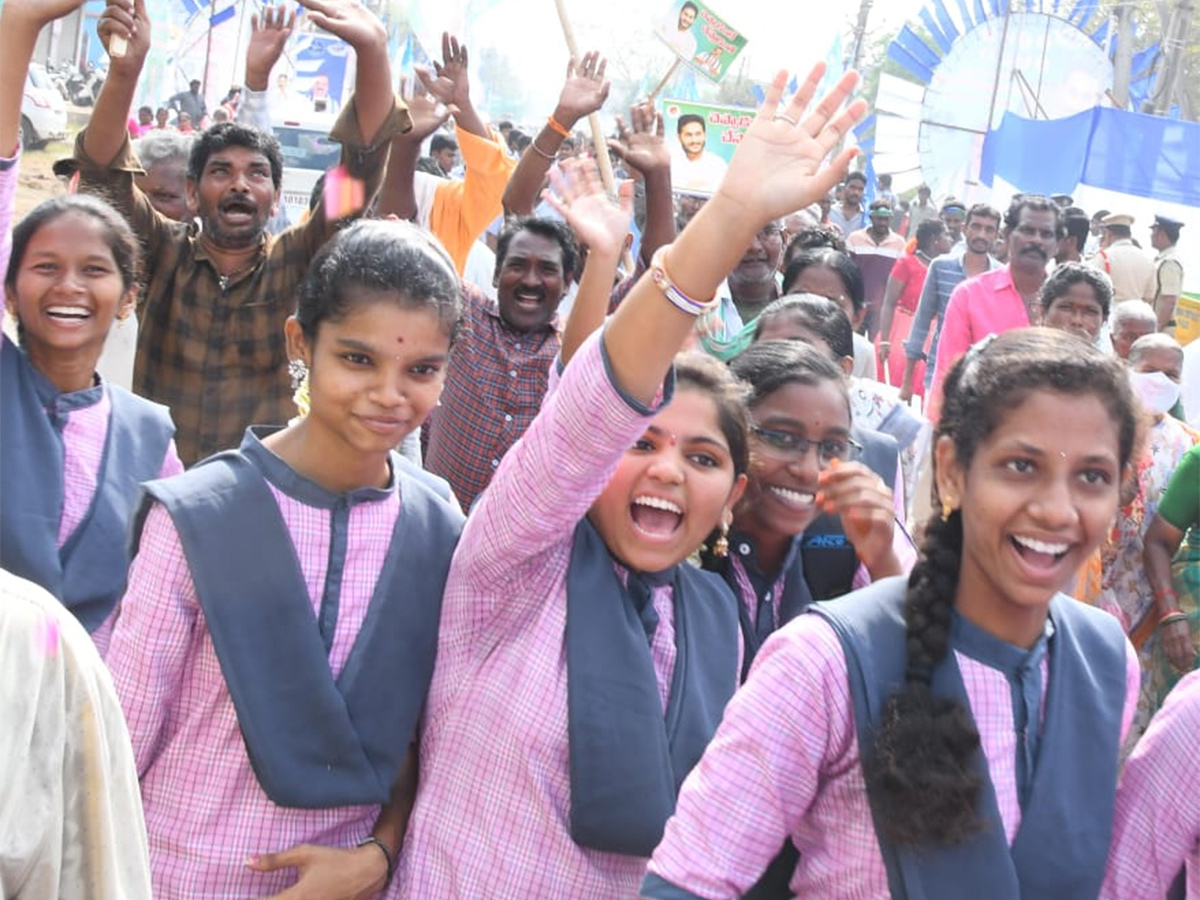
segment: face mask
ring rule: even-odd
[[[1165,373],[1159,372],[1148,373],[1140,372],[1130,372],[1129,376],[1132,388],[1146,408],[1156,414],[1164,414],[1174,407],[1180,398],[1181,386],[1170,379]]]

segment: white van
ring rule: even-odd
[[[283,158],[281,212],[285,213],[290,224],[301,222],[307,217],[311,193],[317,181],[324,172],[336,166],[340,158],[341,145],[327,138],[336,118],[331,115],[318,115],[296,116],[289,114],[272,120],[272,129],[281,146]]]

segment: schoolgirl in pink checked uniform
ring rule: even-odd
[[[1095,900],[1103,877],[1111,832],[1119,747],[1135,708],[1139,682],[1137,659],[1115,620],[1058,592],[1105,536],[1117,509],[1119,486],[1134,447],[1135,408],[1124,373],[1110,359],[1056,331],[1014,331],[968,353],[949,376],[936,444],[936,482],[943,512],[929,521],[920,559],[908,580],[892,577],[837,600],[817,604],[768,639],[700,763],[686,782],[640,894],[648,898],[740,898],[790,838],[800,853],[786,890],[820,900],[995,898]]]
[[[1107,875],[1101,894],[1102,900],[1152,900],[1200,896],[1200,787],[1197,776],[1196,741],[1200,731],[1200,672],[1191,672],[1173,688],[1125,763],[1117,795],[1114,833]]]
[[[45,2],[5,4],[0,23],[0,80],[11,86],[0,101],[0,153],[12,155],[0,159],[0,270],[5,273],[6,311],[19,337],[16,343],[6,335],[0,348],[0,554],[0,566],[43,585],[78,617],[103,653],[107,642],[106,620],[125,583],[128,566],[127,533],[139,482],[182,471],[173,441],[174,427],[166,409],[102,381],[95,369],[111,326],[133,312],[141,252],[128,224],[106,203],[74,196],[51,199],[34,208],[11,232],[20,147],[16,147],[22,85],[39,28],[81,5],[70,0]]]
[[[679,363],[670,404],[672,362],[703,306],[687,299],[678,307],[650,275],[636,285],[602,332],[584,342],[523,439],[509,451],[469,519],[446,589],[438,662],[423,725],[420,786],[400,865],[400,896],[407,898],[633,897],[677,791],[677,779],[695,761],[678,752],[681,736],[697,754],[709,737],[695,723],[714,723],[737,681],[738,638],[734,600],[720,581],[682,563],[728,515],[742,487],[737,456],[745,457],[743,408],[725,399],[729,376],[713,361]],[[819,163],[864,108],[860,101],[836,113],[855,82],[850,76],[801,124],[800,119],[823,73],[818,66],[791,102],[781,107],[782,73],[734,158],[724,185],[658,260],[658,274],[689,298],[708,299],[763,223],[819,195],[845,170],[849,152],[824,169]],[[615,222],[596,180],[576,172],[556,203],[591,249],[577,304],[606,298],[628,218]],[[725,694],[702,713],[691,701],[715,699],[701,690],[718,682]]]
[[[416,779],[415,731],[433,668],[441,595],[463,516],[444,482],[408,466],[393,450],[438,401],[460,312],[459,283],[450,258],[435,240],[409,223],[370,221],[355,222],[326,244],[309,268],[295,315],[286,322],[289,356],[307,370],[307,414],[285,427],[250,427],[239,449],[213,456],[182,475],[147,485],[139,543],[107,659],[129,725],[145,810],[155,897],[195,900],[267,897],[294,887],[306,896],[361,898],[378,895],[392,873]]]

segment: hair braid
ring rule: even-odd
[[[956,701],[934,697],[929,688],[933,671],[949,652],[950,625],[962,550],[962,516],[956,510],[945,523],[935,516],[929,521],[921,557],[910,576],[905,607],[908,663],[905,688],[887,700],[874,746],[863,762],[864,773],[876,816],[887,839],[901,845],[959,843],[979,829],[977,806],[982,779],[970,766],[981,740],[968,711]]]

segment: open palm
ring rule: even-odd
[[[860,99],[837,112],[857,83],[857,73],[847,73],[810,113],[807,108],[824,73],[825,65],[819,64],[810,73],[795,95],[786,104],[780,102],[787,75],[784,71],[776,76],[755,119],[741,141],[719,190],[730,200],[762,214],[764,218],[776,218],[815,202],[833,188],[845,172],[857,150],[842,150],[830,165],[822,167],[822,162],[866,111],[866,102]]]
[[[580,242],[594,249],[609,249],[619,252],[629,231],[633,205],[632,182],[624,182],[619,186],[618,201],[614,202],[605,191],[595,160],[568,160],[551,173],[552,193],[547,193],[546,199],[568,222]]]
[[[631,128],[618,116],[618,140],[610,140],[607,145],[629,166],[644,175],[649,172],[669,169],[671,159],[669,150],[665,142],[662,115],[655,110],[653,103],[642,103],[633,107],[630,112]]]

